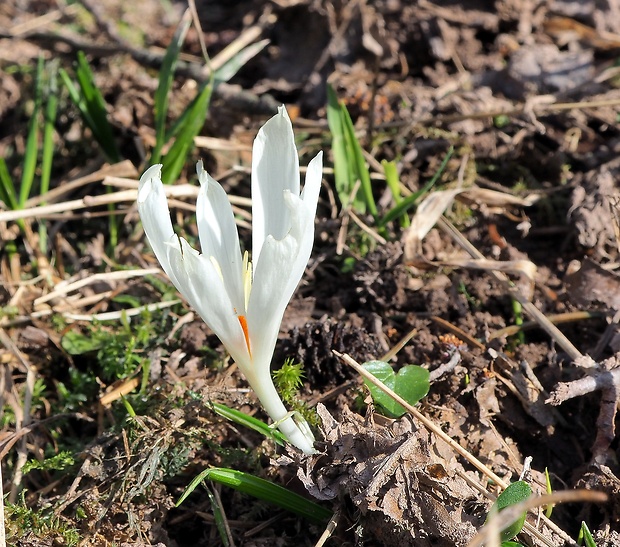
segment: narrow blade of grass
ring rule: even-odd
[[[366,213],[366,203],[364,199],[352,194],[357,180],[360,179],[353,149],[353,143],[350,137],[350,132],[346,130],[348,111],[345,116],[346,107],[341,103],[332,87],[328,85],[327,92],[328,96],[327,113],[328,123],[332,137],[332,150],[334,161],[334,174],[336,190],[342,205],[346,209],[350,204],[354,210],[360,213]],[[354,141],[358,140],[354,136]]]
[[[381,164],[384,170],[387,184],[393,196],[396,205],[402,202],[400,183],[396,163],[392,161],[381,160]],[[407,228],[410,224],[410,220],[407,214],[404,213],[400,218],[400,222],[401,228]]]
[[[445,169],[453,153],[453,147],[450,147],[439,168],[432,178],[418,191],[405,198],[388,212],[378,223],[380,227],[384,227],[388,223],[408,212],[410,208],[414,207],[419,200],[421,198],[433,187]]]
[[[597,546],[585,521],[582,521],[577,541],[578,545],[582,545],[582,544],[586,547],[597,547]]]
[[[42,57],[38,58],[37,69],[35,83],[35,102],[29,125],[29,130],[25,149],[25,153],[23,163],[23,169],[18,204],[21,209],[29,197],[34,181],[39,149],[39,112],[41,108],[42,95],[43,91],[43,74],[44,62]]]
[[[72,100],[79,110],[85,123],[91,130],[95,139],[101,147],[108,161],[115,163],[121,161],[121,156],[116,146],[112,129],[107,117],[106,101],[95,83],[94,75],[84,53],[79,51],[77,57],[76,77],[79,88],[74,85],[65,71],[61,70],[60,74]],[[109,243],[111,252],[117,245],[118,239],[118,228],[117,219],[112,215],[109,220]],[[107,209],[112,213],[115,205],[110,204]],[[109,186],[108,192],[114,191]]]
[[[186,116],[184,116],[184,122],[178,129],[177,138],[163,160],[162,177],[163,184],[171,184],[177,179],[185,163],[187,156],[193,145],[194,138],[203,126],[205,120],[209,105],[213,87],[212,79],[204,85],[197,96],[188,107]]]
[[[47,100],[44,121],[42,150],[41,169],[40,194],[44,196],[49,190],[54,152],[54,129],[56,120],[58,103],[58,63],[56,59],[48,63]],[[47,233],[45,223],[40,223],[39,228],[39,245],[42,252],[45,252],[47,247]]]
[[[226,523],[226,519],[221,506],[211,489],[205,486],[206,491],[211,505],[216,526],[221,540],[224,547],[230,547],[231,544],[228,537]]]
[[[12,210],[18,209],[18,198],[15,187],[4,158],[0,156],[0,199]]]
[[[80,89],[71,84],[67,85],[70,81],[66,73],[60,73],[73,101],[79,109],[84,120],[91,130],[95,138],[103,150],[108,160],[114,163],[120,161],[121,157],[114,140],[113,132],[108,120],[106,106],[103,96],[94,81],[94,76],[84,53],[80,51],[77,56],[76,78]]]
[[[355,129],[351,118],[345,105],[343,103],[341,106],[344,130],[346,138],[350,146],[352,153],[352,157],[349,161],[353,161],[357,177],[361,183],[361,188],[365,204],[372,215],[376,220],[378,217],[378,212],[372,190],[370,175],[363,152],[362,148],[355,134]]]
[[[219,403],[211,402],[210,405],[217,414],[238,424],[253,430],[264,435],[265,437],[273,439],[278,444],[281,446],[285,445],[286,437],[278,430],[273,428],[261,421],[244,413]]]
[[[57,61],[48,62],[47,101],[45,112],[42,151],[41,170],[41,183],[40,190],[41,194],[45,194],[49,189],[51,174],[52,163],[54,152],[54,131],[57,114],[58,100],[58,65]]]
[[[177,508],[203,480],[210,480],[219,483],[273,504],[313,521],[319,523],[328,521],[332,515],[331,511],[283,487],[247,473],[225,468],[209,468],[200,473],[188,486],[177,503]]]
[[[174,78],[174,73],[178,58],[181,48],[191,24],[190,12],[188,10],[176,30],[172,40],[166,51],[159,75],[159,81],[157,90],[154,97],[154,111],[156,138],[156,142],[151,159],[151,164],[159,163],[161,158],[161,150],[166,142],[165,133],[165,125],[168,108],[168,100]]]
[[[267,39],[249,45],[241,50],[215,72],[214,77],[215,86],[216,85],[221,82],[228,82],[232,77],[236,75],[238,71],[246,65],[248,61],[254,57],[267,46],[271,42]]]
[[[62,81],[69,94],[71,100],[80,111],[81,116],[85,123],[89,128],[94,126],[94,122],[90,116],[88,110],[79,90],[64,68],[60,68],[59,72]]]

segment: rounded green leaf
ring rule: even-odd
[[[500,511],[506,508],[517,504],[527,499],[532,493],[531,488],[527,482],[523,481],[518,481],[511,484],[499,495],[494,504],[491,511]],[[524,525],[526,517],[525,511],[517,520],[503,530],[501,534],[501,540],[506,541],[512,539],[520,532]]]
[[[371,361],[363,364],[365,369],[410,404],[414,405],[428,393],[430,385],[428,369],[414,365],[402,367],[396,375],[392,368],[387,362],[379,361]],[[365,384],[369,389],[374,402],[387,416],[395,418],[406,414],[406,409],[382,390],[365,380]]]

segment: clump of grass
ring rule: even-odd
[[[7,503],[5,507],[6,537],[7,545],[16,545],[19,540],[35,537],[42,539],[54,540],[55,544],[71,547],[77,546],[80,540],[80,536],[77,530],[66,523],[64,519],[56,515],[51,507],[37,510],[28,508],[22,494],[22,499],[16,504]]]
[[[104,381],[113,381],[126,378],[139,370],[145,363],[144,351],[153,339],[154,327],[152,320],[152,315],[148,312],[144,312],[139,320],[130,322],[126,317],[122,318],[118,328],[112,328],[101,323],[95,322],[87,327],[86,335],[74,330],[67,331],[62,339],[62,348],[71,355],[77,355],[94,354],[99,367],[99,371]]]
[[[382,161],[386,185],[394,199],[395,205],[387,211],[379,211],[374,195],[376,193],[372,183],[370,173],[361,144],[355,133],[355,128],[345,104],[339,100],[333,88],[328,85],[328,95],[327,114],[330,131],[332,135],[332,149],[334,165],[334,175],[336,192],[344,209],[350,208],[359,213],[363,214],[367,212],[371,214],[377,227],[382,235],[386,235],[386,225],[397,219],[402,229],[409,225],[408,214],[434,186],[445,171],[454,151],[453,147],[450,147],[439,168],[428,182],[417,191],[405,197],[401,196],[401,189],[397,167],[394,162]]]
[[[310,425],[314,426],[318,425],[318,417],[315,411],[309,408],[304,401],[299,398],[299,391],[303,384],[304,373],[303,370],[303,364],[294,362],[291,358],[285,360],[284,365],[279,369],[272,372],[275,386],[281,396],[283,401],[292,411],[300,414]]]

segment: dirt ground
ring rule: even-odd
[[[214,400],[266,420],[245,381],[217,339],[184,302],[173,303],[123,328],[120,310],[179,298],[163,273],[117,278],[110,273],[157,267],[132,201],[114,203],[119,233],[116,248],[109,247],[109,210],[90,198],[106,195],[105,176],[137,181],[155,141],[153,102],[163,55],[187,6],[178,2],[11,0],[0,5],[0,151],[14,180],[19,181],[33,103],[33,75],[39,55],[72,73],[77,51],[84,51],[102,91],[123,162],[110,167],[66,93],[60,94],[51,189],[44,204],[84,202],[83,208],[33,214],[24,230],[0,214],[0,346],[2,427],[0,441],[9,543],[22,546],[80,545],[253,546],[318,545],[327,523],[313,522],[213,483],[219,513],[206,489],[197,489],[181,506],[174,505],[189,482],[209,465],[238,469],[283,485],[334,512],[336,525],[325,545],[430,546],[469,545],[483,524],[499,483],[517,481],[530,457],[528,480],[536,494],[545,494],[545,469],[554,491],[582,489],[607,493],[607,502],[576,501],[556,505],[549,520],[535,509],[520,540],[525,545],[574,546],[583,520],[599,547],[620,545],[620,447],[615,428],[619,394],[620,230],[620,2],[616,0],[456,0],[452,1],[358,0],[197,0],[196,7],[209,55],[215,60],[228,46],[267,40],[230,80],[216,87],[202,131],[178,183],[195,182],[192,165],[200,158],[231,195],[249,198],[250,145],[259,127],[284,103],[293,119],[303,165],[321,149],[327,154],[312,259],[284,319],[273,365],[291,357],[305,366],[299,399],[315,412],[318,456],[301,456],[217,415],[205,401]],[[404,196],[418,190],[434,176],[453,150],[433,190],[460,190],[423,239],[394,220],[381,231],[372,216],[343,207],[335,189],[326,107],[328,82],[348,108],[365,152],[380,213],[395,206],[380,160],[395,160]],[[431,391],[415,408],[480,463],[480,467],[410,415],[392,421],[375,412],[360,375],[332,351],[363,361],[384,358],[397,368],[415,363],[431,370]],[[185,42],[170,101],[170,119],[178,117],[205,78],[198,31],[192,25]],[[95,328],[119,344],[106,366],[99,347],[80,354],[67,349],[71,333],[96,339]],[[195,198],[179,198],[172,217],[189,238],[197,236],[190,213]],[[104,368],[135,357],[145,371],[106,377]],[[44,462],[67,452],[72,462],[23,472],[25,462]],[[44,252],[32,244],[44,224],[50,243]],[[214,514],[225,514],[229,532],[223,540]],[[124,393],[136,416],[111,389],[129,387]],[[117,320],[92,322],[94,315],[110,312]],[[241,240],[250,241],[248,223],[240,223]],[[31,200],[25,209],[43,206]]]

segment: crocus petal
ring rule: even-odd
[[[244,334],[218,271],[209,258],[199,253],[189,245],[185,239],[179,237],[176,242],[172,241],[166,246],[167,254],[167,259],[170,264],[176,287],[190,304],[199,314],[212,331],[217,335],[233,358],[243,368],[249,368],[251,361],[245,340]]]
[[[311,252],[314,240],[314,220],[322,176],[322,155],[320,154],[309,164],[305,187],[301,198],[287,190],[283,191],[281,209],[289,210],[290,226],[288,235],[279,241],[270,234],[265,240],[260,258],[255,263],[253,287],[248,306],[248,325],[251,336],[253,357],[256,367],[269,367],[284,312],[306,268]]]
[[[253,283],[245,271],[231,205],[222,187],[204,171],[201,161],[196,167],[201,184],[197,206],[197,218],[202,254],[195,250],[183,239],[174,234],[161,178],[161,165],[153,166],[141,177],[138,195],[138,206],[147,236],[160,263],[179,291],[220,339],[247,379],[267,412],[290,442],[308,454],[314,453],[312,436],[305,421],[297,422],[289,416],[274,386],[270,373],[270,365],[284,311],[305,270],[314,240],[314,221],[322,175],[322,154],[313,159],[308,167],[303,191],[300,196],[299,164],[292,126],[285,109],[281,107],[276,115],[263,126],[255,140],[252,164],[253,259],[254,267]]]
[[[237,313],[241,315],[245,314],[245,305],[242,281],[242,265],[243,261],[240,249],[238,233],[230,201],[221,185],[204,170],[202,162],[198,162],[197,169],[201,186],[198,197],[196,214],[202,253],[209,257],[214,257],[219,265],[226,290]]]
[[[316,215],[316,211],[322,180],[322,162],[323,154],[321,150],[312,160],[307,167],[304,188],[301,194],[301,197],[308,212],[314,218]]]
[[[299,161],[291,122],[284,107],[280,107],[277,115],[271,118],[260,130],[253,144],[251,185],[252,191],[252,258],[255,264],[258,261],[265,239],[269,234],[279,240],[287,235],[290,225],[289,213],[282,207],[282,195],[285,189],[298,196],[300,186]]]
[[[170,217],[170,213],[161,178],[162,165],[158,164],[150,167],[142,176],[139,183],[137,203],[144,230],[150,244],[163,269],[176,285],[167,256],[166,244],[175,236]]]
[[[259,260],[255,265],[253,288],[249,299],[247,320],[251,341],[254,364],[258,374],[268,374],[271,361],[283,314],[292,294],[292,290],[288,290],[291,263],[295,258],[299,249],[297,242],[292,237],[288,236],[277,242],[273,237],[268,236],[263,245],[263,251]]]
[[[314,222],[320,188],[322,180],[322,151],[310,163],[307,169],[304,188],[300,197],[290,194],[284,196],[288,209],[295,212],[291,217],[291,225],[289,233],[299,242],[300,249],[296,260],[296,264],[292,266],[291,278],[297,278],[294,284],[298,283],[310,257],[314,241]]]

